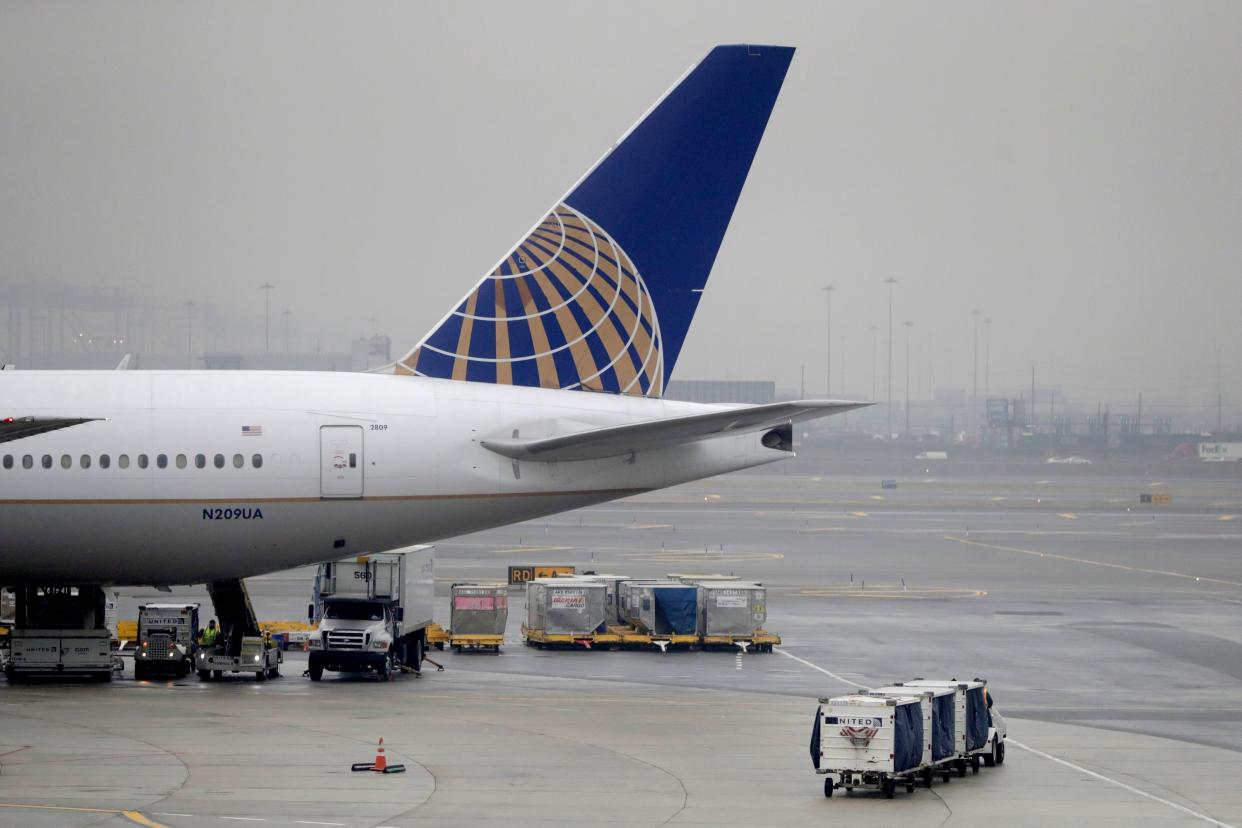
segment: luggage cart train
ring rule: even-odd
[[[929,680],[921,678],[848,695],[820,699],[811,735],[810,754],[816,772],[824,776],[824,795],[830,798],[835,790],[875,789],[891,799],[899,785],[913,793],[917,781],[930,788],[936,775],[947,784],[955,773],[964,777],[969,767],[977,774],[981,763],[990,767],[1004,763],[1007,725],[992,703],[984,680]]]
[[[613,649],[628,648],[659,649],[722,648],[769,653],[782,640],[762,627],[766,620],[766,588],[760,584],[742,581],[734,576],[672,575],[665,579],[642,580],[611,574],[584,574],[532,580],[527,583],[527,614],[521,630],[527,646]]]

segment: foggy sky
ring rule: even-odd
[[[775,42],[799,47],[674,376],[682,378],[773,378],[795,389],[805,363],[808,394],[824,394],[824,284],[833,284],[833,396],[871,396],[873,324],[878,326],[879,399],[886,395],[887,277],[895,278],[894,397],[905,393],[904,320],[913,320],[911,380],[915,398],[934,386],[972,389],[972,308],[991,318],[991,390],[1025,389],[1034,362],[1039,384],[1063,387],[1083,401],[1125,401],[1141,390],[1154,402],[1214,398],[1216,350],[1221,349],[1227,399],[1242,387],[1242,2],[950,3],[237,3],[0,3],[0,280],[105,283],[219,304],[262,327],[262,281],[274,282],[273,313],[288,307],[301,326],[346,338],[378,329],[392,336],[395,357],[410,348],[678,76],[717,42]]]

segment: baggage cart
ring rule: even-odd
[[[900,685],[875,688],[867,692],[871,695],[890,697],[901,697],[916,696],[921,699],[923,712],[924,748],[923,762],[924,766],[921,776],[927,787],[931,788],[933,776],[938,773],[944,782],[948,783],[958,757],[955,743],[956,691],[951,688],[914,688]]]
[[[449,633],[449,643],[456,650],[479,650],[498,653],[503,640],[508,618],[508,586],[503,583],[463,583],[453,583],[450,592],[451,627]]]
[[[772,636],[762,629],[766,618],[766,589],[761,585],[736,581],[713,581],[698,583],[698,630],[702,637],[704,646],[736,645],[744,652],[752,646],[758,651],[772,651]]]
[[[913,689],[951,689],[954,693],[954,713],[955,717],[954,740],[957,757],[954,766],[960,776],[965,776],[968,765],[977,774],[981,762],[989,766],[1003,762],[1005,730],[1003,721],[989,709],[985,680],[979,679],[968,681],[954,679],[940,680],[918,678],[896,686]],[[1001,728],[994,727],[993,718],[999,719]]]
[[[573,578],[555,578],[551,579],[537,579],[527,584],[527,621],[522,627],[523,635],[528,645],[542,646],[553,645],[570,645],[593,646],[595,633],[607,633],[605,618],[605,584]]]
[[[893,696],[883,697],[860,693],[853,695],[821,699],[815,718],[810,747],[811,759],[817,773],[825,776],[824,795],[831,798],[835,789],[844,788],[848,793],[856,788],[876,789],[891,799],[898,785],[904,785],[908,792],[913,792],[916,780],[924,770],[924,717],[922,700],[915,696]]]
[[[620,584],[621,608],[625,622],[651,634],[653,639],[679,640],[675,643],[689,643],[687,636],[695,643],[698,639],[698,587],[679,581],[627,581]]]

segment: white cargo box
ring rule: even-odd
[[[914,777],[924,769],[923,700],[915,696],[895,696],[885,697],[857,694],[848,696],[821,699],[813,731],[811,757],[817,773],[829,775],[825,782],[825,795],[831,796],[834,788],[875,787],[891,797],[899,779],[912,791]]]
[[[920,678],[897,685],[917,691],[924,689],[948,689],[955,693],[955,716],[954,743],[956,751],[961,758],[990,751],[989,738],[989,716],[985,691],[986,681],[976,679],[971,681],[947,680],[929,680]],[[958,772],[965,772],[961,766]]]

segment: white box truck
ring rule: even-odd
[[[138,634],[137,644],[134,651],[134,677],[140,681],[158,673],[175,674],[178,678],[188,675],[192,668],[195,643],[199,630],[199,603],[153,603],[140,605],[137,630]]]
[[[45,675],[59,676],[78,675],[101,681],[109,681],[112,675],[112,636],[105,623],[106,594],[102,588],[89,586],[50,585],[16,588],[14,626],[11,631],[10,656],[4,672],[12,684],[32,676]]]
[[[315,599],[307,611],[310,621],[319,620],[318,631],[310,636],[308,673],[312,681],[320,681],[325,670],[340,672],[373,672],[386,682],[394,669],[405,666],[416,671],[420,669],[426,647],[426,630],[432,619],[434,595],[434,545],[419,545],[378,553],[366,554],[320,565],[315,580]]]

